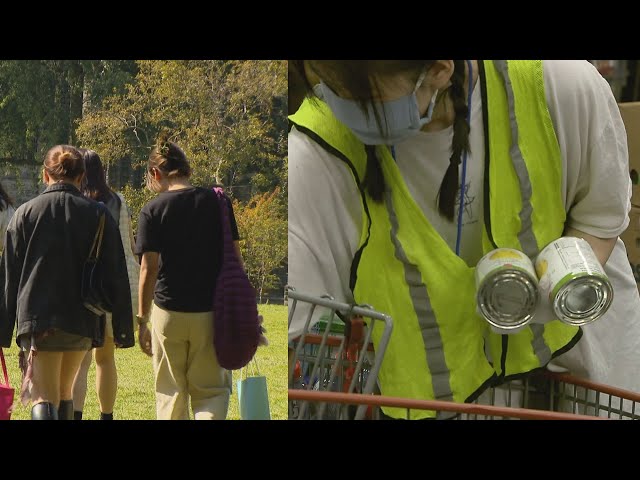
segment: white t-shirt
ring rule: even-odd
[[[567,213],[567,225],[598,237],[611,238],[620,235],[628,226],[631,194],[626,134],[616,101],[607,82],[588,61],[543,61],[547,101],[563,159],[562,195]],[[288,252],[289,284],[299,291],[313,295],[331,294],[337,301],[349,303],[353,301],[349,285],[350,267],[359,242],[362,216],[360,195],[348,166],[294,127],[289,134],[288,145],[289,164],[288,181]],[[583,328],[585,334],[576,347],[553,361],[554,365],[567,367],[575,374],[620,387],[640,391],[640,299],[623,243],[619,238],[605,268],[614,286],[614,302],[605,316]],[[455,251],[457,223],[444,220],[437,212],[436,195],[449,162],[453,128],[449,128],[438,132],[420,132],[395,146],[396,160],[410,192],[430,222]],[[470,153],[467,158],[466,181],[460,255],[468,264],[475,265],[482,255],[484,144],[484,136],[480,87],[477,81],[472,95],[470,141]],[[299,304],[289,328],[289,338],[293,339],[301,333],[306,319],[306,305]]]

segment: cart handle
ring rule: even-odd
[[[553,372],[547,370],[539,372],[541,375],[552,380],[566,383],[566,384],[578,386],[616,397],[635,402],[640,402],[640,393],[622,389],[604,384],[577,377],[570,374],[564,373]]]
[[[564,413],[522,408],[502,407],[434,400],[420,400],[397,397],[335,392],[312,391],[293,389],[288,389],[288,400],[294,400],[348,404],[370,405],[422,410],[443,411],[490,416],[508,417],[537,420],[608,420],[605,418],[576,414]]]

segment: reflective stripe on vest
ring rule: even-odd
[[[489,165],[491,226],[495,246],[517,248],[534,260],[541,248],[562,235],[566,216],[561,195],[562,163],[560,150],[548,109],[544,89],[542,61],[494,61],[484,63],[485,69],[489,123],[490,160],[484,159]],[[533,324],[518,334],[506,336],[490,333],[487,342],[498,374],[509,378],[545,365],[568,345],[572,346],[579,329],[554,321],[545,325]],[[485,253],[495,247],[485,237],[484,247]]]
[[[398,238],[398,222],[391,195],[388,190],[385,194],[385,201],[391,225],[391,239],[395,249],[395,256],[403,263],[405,281],[409,288],[410,299],[418,321],[426,354],[426,361],[432,378],[433,390],[433,397],[438,400],[453,400],[453,395],[451,390],[449,370],[443,352],[442,338],[440,334],[439,327],[429,300],[427,289],[421,279],[421,275],[416,266],[409,261],[401,243]]]
[[[353,293],[358,303],[368,303],[394,318],[394,330],[379,377],[382,394],[412,398],[470,400],[477,396],[497,374],[516,375],[544,365],[548,358],[567,347],[578,330],[555,321],[545,326],[534,326],[508,338],[490,333],[487,324],[475,311],[475,293],[474,270],[455,254],[430,224],[410,195],[402,177],[386,146],[377,149],[388,190],[383,203],[377,203],[363,193],[360,182],[366,166],[366,155],[363,145],[332,114],[323,102],[306,100],[291,120],[302,130],[349,164],[360,191],[364,209],[359,261],[353,262],[358,271]],[[560,201],[560,214],[564,215],[555,174],[544,169],[560,169],[559,150],[555,141],[556,156],[547,129],[555,137],[546,106],[543,81],[532,86],[530,79],[538,74],[542,81],[542,65],[538,62],[522,62],[513,69],[511,61],[499,70],[486,63],[489,113],[491,234],[498,245],[519,248],[542,245],[561,235],[563,222],[546,222],[547,210],[556,206],[553,202],[554,194]],[[542,99],[546,119],[522,122],[522,105],[530,109],[530,95],[535,101],[533,111],[539,108]],[[389,416],[402,417],[407,414],[403,410],[383,409]],[[412,418],[432,417],[434,412],[413,412]],[[494,363],[490,364],[485,353],[485,338]],[[493,248],[485,233],[484,244],[485,252]],[[528,183],[529,193],[521,196],[520,187]],[[507,76],[508,90],[499,75],[500,70]],[[531,167],[531,152],[540,165]],[[539,205],[546,219],[536,215]],[[374,345],[378,334],[373,330]],[[517,147],[511,148],[513,139]],[[494,188],[499,180],[500,188]]]
[[[510,155],[514,169],[519,181],[519,186],[522,204],[522,208],[519,214],[521,225],[518,237],[523,252],[532,259],[536,257],[539,252],[535,236],[533,234],[531,217],[532,213],[532,207],[530,201],[532,193],[531,183],[525,162],[519,145],[518,130],[518,125],[516,119],[514,94],[512,85],[509,77],[507,61],[494,61],[494,64],[502,76],[507,98],[511,136],[511,142]]]

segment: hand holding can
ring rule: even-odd
[[[537,275],[532,262],[523,252],[509,248],[499,248],[488,253],[478,262],[476,269],[477,307],[482,316],[489,322],[494,332],[499,333],[516,333],[532,320],[539,299]]]
[[[575,237],[562,237],[548,244],[540,253],[535,262],[535,268],[539,281],[540,293],[548,299],[558,319],[570,325],[579,326],[592,322],[601,317],[609,308],[613,299],[613,288],[603,268],[588,242],[581,238]]]

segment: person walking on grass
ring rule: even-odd
[[[86,172],[81,191],[87,197],[104,204],[118,226],[125,256],[131,294],[132,309],[137,308],[139,270],[139,266],[133,252],[135,245],[128,206],[123,196],[109,187],[106,181],[103,165],[98,154],[94,150],[80,149],[83,156]],[[112,420],[117,391],[118,381],[115,357],[115,347],[111,314],[106,314],[105,342],[103,346],[87,352],[81,364],[73,386],[74,419],[81,420],[87,392],[87,378],[92,359],[95,357],[96,367],[96,389],[100,410],[100,420]],[[130,320],[133,326],[134,320],[133,314]]]
[[[39,196],[18,207],[7,228],[5,250],[0,263],[0,287],[4,293],[0,300],[0,346],[9,347],[16,327],[16,342],[21,348],[20,354],[23,377],[20,400],[26,405],[31,401],[31,418],[37,420],[71,420],[73,416],[72,386],[80,364],[87,351],[104,344],[105,318],[86,308],[81,293],[83,268],[97,236],[99,225],[104,217],[104,227],[98,264],[104,291],[112,301],[113,338],[117,347],[125,348],[134,346],[131,300],[125,258],[117,225],[103,205],[82,195],[80,188],[86,170],[82,155],[74,146],[56,145],[45,154],[43,169],[43,181],[48,187]]]
[[[218,200],[214,191],[192,185],[189,180],[192,171],[185,152],[163,133],[149,156],[147,168],[147,187],[158,195],[143,207],[139,216],[135,253],[141,256],[138,315],[140,348],[153,359],[157,418],[163,420],[189,419],[189,405],[195,420],[222,420],[227,416],[232,383],[231,372],[219,366],[213,344],[213,303],[215,284],[222,260],[222,221]],[[236,252],[241,259],[238,243],[239,237],[231,202],[227,202]]]

